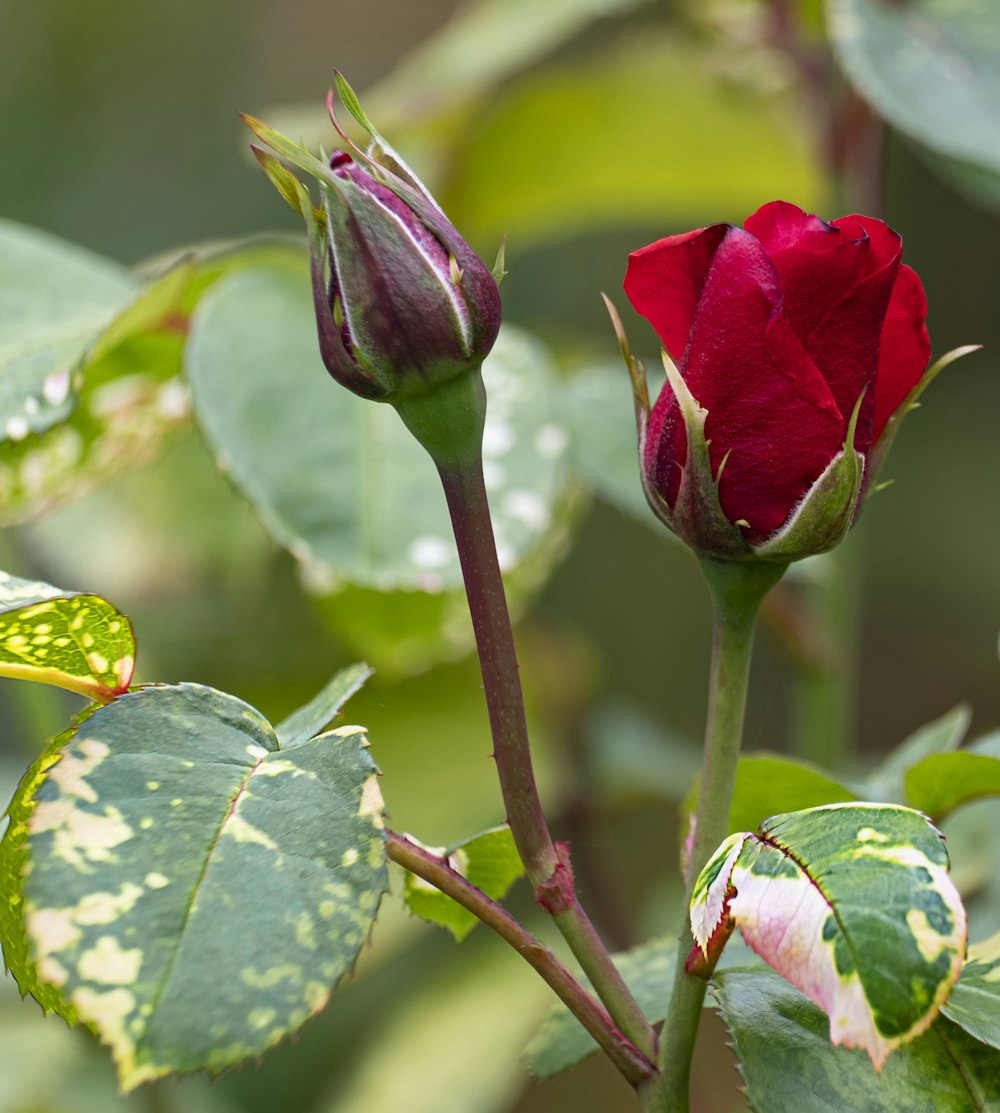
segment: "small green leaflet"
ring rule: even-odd
[[[858,799],[851,790],[831,777],[825,769],[801,760],[780,755],[763,752],[743,756],[739,760],[728,822],[730,833],[754,830],[768,817],[794,809],[799,810]],[[682,807],[686,818],[693,817],[698,801],[700,776],[695,781]]]
[[[942,1010],[947,1017],[979,1040],[1000,1050],[1000,931],[987,939],[970,947],[968,957],[959,980]]]
[[[128,689],[134,666],[136,647],[130,620],[99,596],[68,592],[44,583],[22,580],[0,572],[0,675],[47,683],[74,691],[92,700],[104,702]]]
[[[312,738],[337,717],[348,699],[356,693],[373,674],[373,670],[364,663],[357,663],[339,671],[325,687],[307,704],[290,715],[275,728],[281,749],[290,749]]]
[[[962,702],[942,716],[918,728],[894,749],[866,781],[863,790],[865,799],[897,803],[904,803],[904,780],[908,770],[929,755],[954,751],[961,745],[972,719],[972,708]]]
[[[933,817],[936,821],[943,818],[961,804],[987,796],[1000,794],[1000,759],[984,754],[957,751],[949,753],[931,754],[907,770],[904,780],[906,796],[909,803]]]
[[[965,913],[958,893],[947,874],[948,860],[940,834],[919,812],[897,806],[847,803],[774,816],[760,826],[759,834],[735,833],[725,841],[698,877],[689,913],[695,939],[707,956],[714,935],[734,923],[753,950],[829,1014],[831,1042],[864,1049],[879,1069],[891,1051],[928,1029],[961,973],[966,941]]]
[[[990,1113],[1000,1108],[1000,1053],[980,1043],[946,1019],[940,1017],[927,1031],[898,1050],[878,1073],[860,1052],[834,1048],[829,1041],[827,1016],[797,990],[772,971],[733,969],[716,972],[711,990],[730,1033],[750,1108],[758,1113]]]
[[[524,871],[508,825],[502,825],[483,832],[449,849],[427,848],[447,859],[448,865],[494,900],[502,899],[516,880],[523,876]],[[479,922],[475,916],[443,893],[409,872],[405,874],[404,900],[410,912],[451,932],[461,942]]]
[[[124,1090],[165,1074],[200,1069],[216,1071],[266,1050],[324,1006],[334,985],[351,969],[368,935],[387,882],[380,790],[363,728],[346,726],[285,748],[262,715],[236,698],[197,684],[141,688],[80,716],[74,726],[56,738],[28,771],[9,810],[11,821],[0,848],[3,875],[20,879],[20,889],[0,910],[6,961],[23,990],[71,1021],[83,1021],[111,1047]]]

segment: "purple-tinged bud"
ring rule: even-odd
[[[400,197],[348,154],[340,151],[331,158],[333,185],[324,189],[327,223],[327,274],[323,293],[326,311],[332,314],[338,342],[322,355],[335,379],[345,357],[380,388],[379,397],[420,392],[480,365],[494,344],[500,321],[500,297],[495,279],[444,216],[437,215],[432,228]]]
[[[338,88],[346,107],[372,137],[368,150],[339,151],[323,161],[255,119],[244,117],[250,128],[275,154],[253,147],[254,154],[281,195],[306,221],[310,248],[313,294],[321,357],[333,378],[360,396],[393,404],[411,430],[440,462],[443,455],[477,453],[485,405],[479,371],[496,338],[502,315],[496,278],[446,218],[428,191],[367,120],[352,91],[338,75]],[[315,208],[306,186],[282,164],[287,162],[317,179],[322,204]],[[340,134],[346,140],[331,108],[331,115]]]

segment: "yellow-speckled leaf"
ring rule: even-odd
[[[103,702],[127,690],[133,673],[136,647],[130,620],[105,600],[95,595],[68,592],[44,583],[22,580],[0,572],[0,675],[42,682],[69,689],[91,699]]]
[[[774,816],[760,825],[759,834],[736,833],[725,841],[699,876],[691,903],[691,926],[697,943],[708,955],[716,932],[731,920],[754,951],[828,1013],[832,1043],[863,1048],[879,1069],[891,1051],[927,1030],[961,973],[966,944],[965,913],[959,896],[947,873],[948,860],[940,834],[920,812],[897,806],[847,803]]]
[[[0,869],[21,886],[0,911],[6,961],[23,989],[71,1021],[83,1021],[111,1048],[124,1089],[168,1073],[199,1069],[214,1071],[263,1052],[323,1007],[337,981],[351,968],[369,933],[386,881],[381,795],[362,727],[343,727],[283,750],[271,725],[249,705],[213,689],[188,684],[141,688],[84,714],[45,751],[23,780],[10,810],[11,822],[0,849]]]

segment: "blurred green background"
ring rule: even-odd
[[[563,378],[598,374],[608,401],[599,430],[584,426],[562,526],[572,533],[517,590],[523,617],[517,632],[546,798],[558,836],[571,838],[583,898],[616,948],[674,929],[676,807],[695,768],[707,680],[708,604],[692,559],[642,515],[637,479],[626,489],[633,437],[627,384],[597,292],[619,295],[627,252],[667,233],[744,216],[776,196],[829,216],[874,208],[903,235],[906,259],[925,280],[935,354],[967,342],[986,348],[943,373],[897,443],[889,467],[894,486],[877,496],[837,562],[815,562],[790,586],[760,636],[745,746],[829,755],[856,773],[921,724],[969,700],[977,735],[1000,725],[997,441],[1000,223],[989,170],[945,162],[924,137],[903,134],[869,116],[832,69],[819,4],[497,0],[468,7],[443,0],[291,1],[158,0],[25,3],[0,0],[0,216],[33,225],[130,266],[194,243],[300,230],[250,159],[238,111],[329,144],[322,103],[336,65],[364,96],[369,113],[418,169],[471,242],[489,260],[506,236],[505,316],[547,344]],[[140,635],[140,680],[196,680],[238,694],[276,720],[308,698],[339,665],[364,654],[379,673],[348,711],[369,729],[394,827],[445,845],[502,820],[476,663],[457,648],[468,640],[459,608],[443,638],[416,599],[356,585],[318,600],[216,469],[196,429],[186,429],[144,467],[132,468],[38,521],[4,532],[3,568],[104,594],[131,616]],[[452,1113],[630,1110],[628,1088],[597,1060],[544,1084],[527,1081],[518,1054],[547,1005],[542,986],[481,929],[459,948],[388,901],[360,973],[296,1039],[209,1087],[195,1079],[118,1098],[104,1057],[8,991],[0,1003],[0,1113],[104,1109]],[[50,691],[0,681],[4,772],[8,784],[78,704]],[[699,1110],[742,1108],[719,1022],[706,1017],[695,1092]],[[817,677],[801,666],[825,605],[834,612],[828,632],[858,647],[858,668]],[[656,338],[630,317],[633,346],[655,364]],[[417,652],[403,653],[399,637],[417,629]],[[816,716],[831,698],[840,708],[817,727]],[[517,890],[513,906],[530,917],[529,897]],[[820,76],[805,85],[799,63]]]

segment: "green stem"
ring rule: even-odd
[[[475,915],[515,949],[542,977],[595,1040],[626,1079],[635,1086],[655,1075],[655,1066],[616,1026],[610,1015],[578,981],[553,953],[502,907],[448,865],[447,861],[392,831],[387,831],[387,849],[389,858],[436,887]]]
[[[645,1056],[655,1056],[655,1034],[625,983],[576,896],[567,847],[553,843],[544,815],[534,775],[514,638],[497,556],[481,462],[478,456],[473,460],[436,462],[452,520],[479,656],[494,745],[494,755],[511,832],[540,906],[550,914],[620,1030]]]
[[[661,1038],[659,1056],[660,1079],[657,1085],[650,1084],[643,1096],[643,1113],[687,1113],[690,1064],[707,982],[702,978],[686,972],[685,964],[693,942],[688,917],[691,893],[700,871],[726,836],[741,742],[755,623],[761,600],[785,572],[785,565],[760,562],[728,562],[700,556],[701,569],[710,589],[713,606],[713,645],[704,755],[672,995]]]

